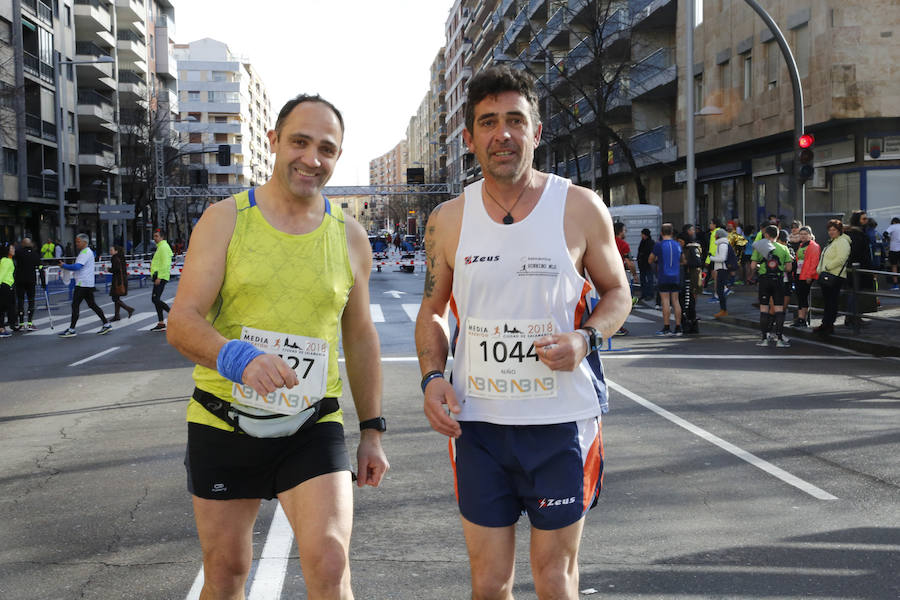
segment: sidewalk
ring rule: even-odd
[[[880,296],[881,308],[871,316],[894,318],[896,322],[870,319],[866,313],[862,315],[862,326],[859,334],[854,334],[850,327],[843,325],[844,317],[839,315],[835,325],[835,334],[823,336],[813,333],[812,329],[821,323],[821,313],[813,310],[811,327],[807,329],[796,329],[788,326],[794,317],[795,308],[788,308],[785,325],[785,334],[787,338],[805,339],[824,342],[863,353],[881,356],[900,356],[900,292],[885,292],[890,295]],[[758,301],[756,285],[739,285],[732,288],[734,293],[727,297],[728,315],[717,321],[749,328],[758,331],[759,325],[759,308],[752,304]],[[720,310],[718,302],[710,302],[712,295],[698,296],[697,313],[701,321],[700,332],[704,334],[704,323],[717,320],[712,316]]]

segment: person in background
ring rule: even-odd
[[[892,271],[896,274],[900,266],[900,217],[893,217],[891,221],[891,225],[886,229],[885,233],[889,240],[889,261]],[[893,278],[892,292],[900,290],[900,284],[897,274]]]
[[[89,237],[85,234],[77,234],[75,244],[78,251],[75,262],[70,265],[59,261],[59,267],[74,272],[75,286],[73,292],[70,327],[58,335],[64,338],[73,337],[77,335],[75,327],[79,318],[81,301],[85,301],[88,305],[100,319],[102,323],[101,329],[97,332],[100,336],[109,333],[112,327],[94,299],[95,285],[95,260],[93,251],[89,247]]]
[[[726,263],[730,244],[728,234],[725,230],[719,229],[716,231],[715,248],[715,253],[712,258],[712,263],[715,271],[716,293],[720,307],[720,311],[712,315],[717,319],[728,315],[727,308],[727,303],[726,284],[728,277],[728,271]]]
[[[157,312],[158,322],[150,331],[161,332],[166,331],[166,324],[164,320],[164,312],[170,312],[170,306],[162,300],[163,291],[170,278],[173,252],[166,240],[166,233],[163,229],[159,229],[154,232],[153,237],[156,247],[151,263],[151,274],[154,284],[151,298]]]
[[[850,226],[844,229],[844,234],[849,237],[851,244],[848,268],[871,269],[873,264],[872,251],[869,238],[866,233],[869,219],[865,210],[856,210],[851,214]],[[847,315],[844,322],[845,326],[861,325],[861,319],[857,316],[859,299],[856,294],[850,293],[847,298]],[[870,273],[858,273],[859,291],[871,292],[875,290],[875,284],[874,275]],[[852,279],[848,282],[848,288],[852,283]]]
[[[704,263],[704,270],[706,277],[703,282],[704,290],[709,282],[713,281],[713,288],[717,289],[716,271],[712,262],[713,258],[716,253],[716,246],[717,232],[723,229],[720,223],[716,218],[711,218],[708,225],[709,237],[706,255]],[[718,298],[717,293],[713,298],[709,299],[709,303],[717,302]]]
[[[615,243],[622,260],[624,269],[631,274],[631,282],[637,279],[635,263],[632,258],[631,253],[630,246],[625,239],[626,233],[626,227],[624,222],[616,221],[614,224],[614,229]],[[614,335],[619,336],[629,335],[628,329],[623,326],[616,331]],[[632,305],[636,304],[637,298],[632,295]],[[628,290],[631,290],[631,283]]]
[[[111,264],[108,270],[112,273],[112,278],[110,286],[110,295],[114,303],[115,309],[114,316],[110,318],[110,321],[117,321],[121,319],[119,310],[124,309],[127,313],[128,318],[130,319],[135,309],[124,303],[121,298],[127,295],[128,291],[128,283],[127,264],[125,258],[125,253],[122,246],[114,246],[110,249],[111,259]]]
[[[797,251],[797,275],[795,281],[795,289],[797,297],[798,307],[796,316],[791,326],[795,328],[807,328],[809,321],[808,317],[811,286],[818,277],[817,269],[821,252],[820,246],[815,240],[810,227],[804,226],[799,229],[800,246]]]
[[[797,234],[789,234],[787,230],[780,230],[778,236],[778,243],[787,248],[791,258],[791,266],[790,270],[785,272],[783,278],[784,291],[783,310],[786,317],[793,292],[793,282],[797,271],[795,247],[792,240],[795,236],[799,247],[799,225],[797,229]]]
[[[54,254],[56,245],[54,243],[52,239],[48,239],[40,248],[41,258],[46,259],[50,259],[54,258]]]
[[[672,238],[674,230],[670,223],[664,223],[661,228],[662,240],[656,243],[648,260],[650,264],[656,264],[658,271],[658,286],[660,294],[663,318],[663,327],[656,334],[662,336],[672,335],[678,337],[683,336],[682,323],[682,312],[678,294],[681,288],[682,258],[682,247],[680,243]],[[670,329],[670,305],[674,316],[674,330]]]
[[[650,229],[644,228],[641,232],[641,241],[639,245],[637,257],[638,267],[640,276],[641,290],[640,300],[645,301],[653,301],[656,295],[654,272],[648,261],[655,245]]]
[[[30,238],[25,237],[22,241],[20,249],[16,256],[16,268],[15,275],[18,310],[18,320],[17,329],[23,329],[27,331],[37,330],[33,323],[33,318],[35,310],[35,293],[38,273],[41,268],[41,260]],[[27,319],[25,309],[26,299],[28,304]]]
[[[789,341],[783,338],[784,310],[784,273],[791,270],[792,258],[787,247],[777,242],[779,231],[775,225],[767,225],[763,231],[763,238],[753,244],[752,267],[758,270],[758,294],[760,314],[760,326],[761,338],[756,346],[769,346],[769,332],[774,328],[776,347],[790,347]]]
[[[841,289],[846,281],[846,271],[851,252],[851,241],[849,236],[843,232],[843,224],[840,220],[832,219],[827,223],[827,230],[830,240],[822,251],[817,270],[821,291],[823,296],[824,314],[821,324],[813,330],[816,334],[826,335],[834,332],[834,323],[837,317]],[[825,272],[830,275],[831,282],[826,284]]]
[[[1,245],[2,253],[2,257],[0,257],[0,337],[8,337],[12,336],[12,331],[6,328],[4,320],[8,320],[11,329],[15,324],[15,298],[13,289],[15,281],[14,275],[15,269],[15,265],[13,259],[15,255],[15,245],[11,243]]]

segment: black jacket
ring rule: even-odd
[[[32,285],[36,283],[36,269],[41,265],[39,253],[33,248],[24,247],[17,250],[14,258],[16,265],[14,277],[17,284],[24,285]]]

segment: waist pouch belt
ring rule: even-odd
[[[291,415],[283,415],[246,406],[238,408],[232,403],[221,399],[210,393],[195,387],[192,397],[209,412],[234,428],[236,432],[241,432],[256,438],[268,438],[287,437],[313,425],[322,417],[339,409],[338,399],[334,397],[327,397],[298,413]]]

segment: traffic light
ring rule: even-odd
[[[813,136],[809,134],[803,134],[798,140],[797,165],[795,173],[797,178],[801,185],[810,179],[814,173],[814,164],[813,166],[814,156],[813,147],[815,140]]]
[[[367,210],[368,208],[368,202],[364,202],[364,210]]]
[[[231,156],[230,145],[226,144],[222,144],[218,146],[217,158],[217,162],[219,166],[230,166],[231,162]]]

